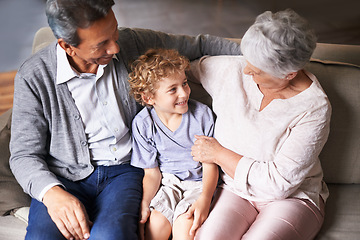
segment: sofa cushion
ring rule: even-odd
[[[11,114],[11,110],[9,110],[0,116],[0,193],[0,216],[8,213],[13,209],[31,205],[30,204],[30,197],[26,194],[25,194],[20,186],[17,182],[10,169],[9,164],[9,159],[10,155],[9,148],[10,134]]]
[[[330,126],[330,133],[329,138],[320,156],[324,172],[324,178],[327,183],[360,183],[360,137],[359,139],[360,131],[360,67],[356,65],[312,59],[309,65],[305,68],[316,75],[328,96],[332,106],[332,116]]]
[[[355,45],[335,44],[321,43],[317,43],[316,49],[314,51],[312,57],[316,59],[331,61],[342,62],[355,65],[360,66],[360,54],[359,56],[360,49],[360,45]]]
[[[27,224],[14,216],[10,215],[6,216],[0,216],[0,239],[3,240],[24,240],[25,237]]]
[[[330,195],[327,201],[325,209],[325,218],[323,226],[315,240],[326,240],[333,239],[350,240],[359,239],[360,233],[359,223],[360,215],[359,207],[360,207],[360,184],[329,184],[328,187],[329,187]]]

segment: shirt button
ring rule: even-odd
[[[117,128],[115,128],[114,131],[117,132],[120,130]]]
[[[87,142],[83,140],[79,143],[81,143],[81,145],[86,146],[87,144]]]
[[[105,107],[107,105],[107,101],[104,101],[103,104]]]
[[[74,116],[75,120],[79,120],[80,118],[80,116],[78,115],[76,115]]]
[[[113,149],[114,152],[118,150],[117,149],[115,146]]]

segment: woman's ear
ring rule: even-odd
[[[152,105],[150,106],[154,105],[154,101],[152,97],[152,94],[142,94],[142,100],[148,105]]]
[[[290,74],[286,75],[285,79],[290,81],[291,80],[295,78],[297,76],[298,72],[291,72],[293,73],[288,73]]]

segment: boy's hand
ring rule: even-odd
[[[194,236],[196,231],[202,224],[206,219],[208,217],[210,205],[211,200],[207,200],[204,196],[200,196],[198,200],[192,204],[192,205],[188,210],[186,213],[187,218],[189,218],[189,219],[193,217],[193,224],[190,230],[189,234],[190,236]]]
[[[150,211],[149,204],[147,202],[143,201],[141,203],[140,215],[139,228],[139,236],[141,240],[144,240],[145,238],[145,224],[147,221],[150,215]]]

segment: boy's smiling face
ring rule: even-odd
[[[150,98],[146,99],[147,104],[151,105],[154,107],[157,114],[160,118],[164,118],[169,119],[177,115],[182,115],[188,111],[188,101],[190,94],[191,90],[188,84],[186,76],[185,71],[181,71],[173,74],[166,78],[162,78],[158,83],[158,87],[156,91]]]

